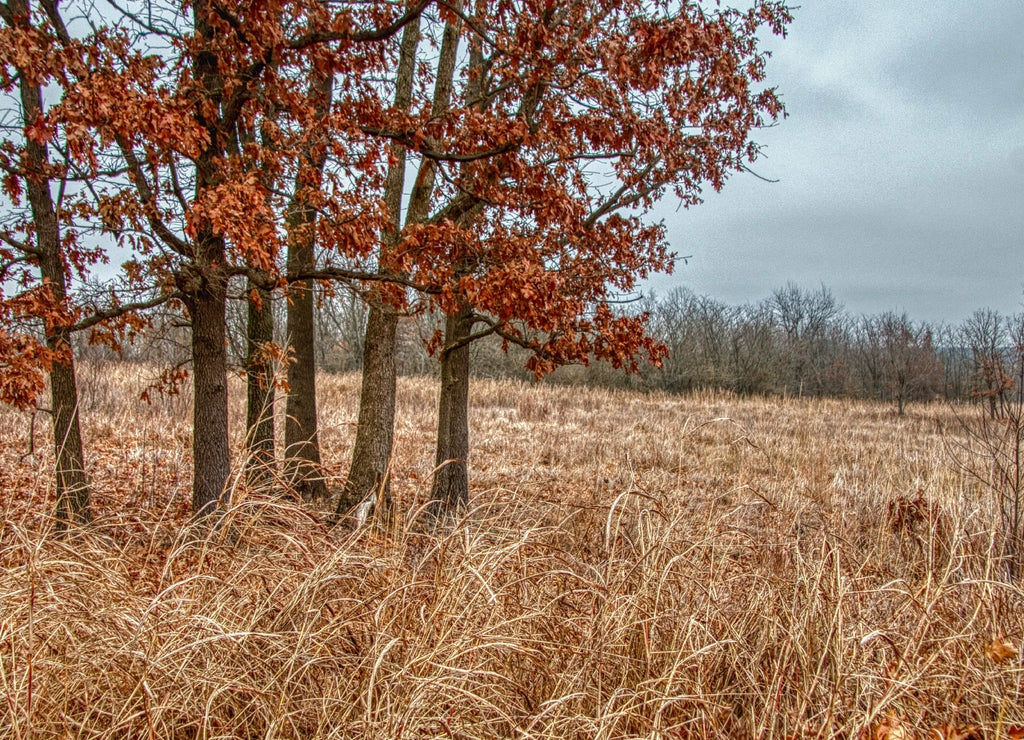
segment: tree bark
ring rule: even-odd
[[[287,314],[287,334],[294,360],[288,367],[289,392],[286,404],[285,438],[286,476],[291,486],[303,499],[308,500],[326,497],[327,491],[322,469],[318,432],[315,367],[314,280],[304,280],[292,284]],[[326,147],[321,145],[319,152],[306,151],[301,155],[295,188],[287,219],[289,234],[287,269],[290,274],[313,270],[315,259],[314,251],[316,211],[307,203],[304,192],[309,183],[319,182],[326,162]],[[315,76],[311,83],[310,93],[320,114],[325,116],[331,105],[333,79],[329,76]]]
[[[220,503],[227,503],[231,467],[228,415],[226,323],[227,275],[225,271],[226,245],[223,236],[215,234],[212,225],[207,221],[198,224],[190,261],[178,275],[185,296],[183,300],[190,315],[193,371],[193,516],[198,519],[211,515]],[[223,85],[215,49],[216,30],[208,22],[210,9],[208,0],[197,0],[192,7],[193,24],[204,45],[193,57],[193,75],[202,84],[205,100],[218,104],[222,101]],[[223,175],[218,164],[225,153],[224,121],[218,118],[209,119],[207,110],[197,104],[194,114],[210,134],[209,144],[196,159],[196,196],[221,183]]]
[[[275,477],[274,369],[265,352],[266,346],[273,342],[274,322],[270,293],[250,284],[250,293],[255,290],[258,301],[248,300],[247,338],[247,370],[246,479],[250,487],[262,487],[272,484]]]
[[[55,458],[56,522],[58,530],[64,531],[72,522],[87,523],[92,519],[90,490],[85,471],[83,446],[81,436],[75,366],[66,329],[48,322],[45,328],[45,340],[49,349],[62,355],[53,365],[49,373]],[[50,179],[43,174],[48,158],[46,145],[26,139],[26,159],[32,174],[25,178],[27,195],[32,213],[41,278],[59,305],[67,301],[67,283],[64,259],[56,210],[50,190]],[[31,83],[27,75],[21,74],[19,85],[24,121],[29,124],[42,114],[42,93],[39,86]],[[28,6],[21,1],[8,5],[15,17],[27,24]]]
[[[363,351],[363,370],[358,423],[351,464],[345,489],[339,501],[338,514],[347,514],[361,503],[374,497],[378,517],[385,518],[390,515],[390,472],[393,441],[396,397],[396,352],[397,314],[380,300],[371,300]],[[402,194],[405,177],[406,149],[396,144],[391,147],[394,162],[389,169],[385,186],[385,200],[390,221],[387,230],[382,234],[381,255],[397,243],[401,226]],[[396,77],[395,108],[406,113],[410,109],[417,48],[420,37],[418,18],[406,25],[403,34]]]
[[[390,479],[390,466],[392,450],[396,399],[396,354],[397,314],[386,306],[371,305],[369,313],[364,347],[362,381],[356,443],[354,447],[349,477],[338,505],[338,514],[348,514],[363,501],[370,501],[376,507],[378,516],[388,516],[391,508]]]
[[[192,335],[193,386],[193,513],[198,518],[211,514],[220,502],[226,503],[227,486],[230,476],[227,377],[226,320],[226,280],[214,270],[202,277],[202,285],[184,299],[191,315]],[[210,245],[223,256],[223,243]],[[207,265],[218,264],[208,253],[205,261]],[[220,242],[216,237],[207,241]]]
[[[84,454],[80,427],[75,365],[70,355],[66,362],[55,363],[50,373],[51,397],[56,466],[56,509],[58,530],[64,530],[72,521],[83,525],[92,521],[91,494],[84,466]],[[67,337],[61,334],[47,336],[48,345],[52,349],[67,345]]]
[[[455,515],[468,505],[468,472],[467,463],[469,447],[468,408],[469,380],[469,341],[475,321],[472,307],[463,300],[455,314],[447,314],[445,321],[445,342],[440,355],[441,375],[436,453],[428,517],[436,522],[448,515]],[[443,38],[432,110],[436,115],[449,108],[452,91],[453,75],[459,32],[459,22],[447,25]],[[470,82],[467,91],[468,99],[476,99],[480,92],[482,53],[479,40],[474,37],[470,44]],[[429,161],[427,173],[422,166],[417,182],[426,184],[429,192],[433,185],[437,164]],[[426,216],[426,198],[417,203],[418,191],[414,188],[409,212],[422,210],[422,217]],[[461,265],[456,268],[454,282],[456,286],[465,267]],[[463,4],[457,1],[460,12]]]
[[[445,345],[441,355],[441,386],[439,403],[436,457],[428,515],[437,520],[452,514],[468,505],[468,478],[467,461],[469,446],[468,407],[469,375],[469,339],[475,322],[471,308],[465,305],[457,314],[447,316],[445,322]]]
[[[287,317],[287,334],[294,360],[288,367],[289,391],[286,404],[285,439],[286,476],[290,486],[305,500],[325,497],[327,492],[323,477],[318,434],[315,368],[315,352],[313,318],[314,301],[312,280],[294,283],[290,290]],[[307,250],[294,245],[289,251],[289,271],[312,268],[312,245]]]

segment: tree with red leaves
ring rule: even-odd
[[[47,124],[43,88],[66,81],[71,68],[80,68],[87,56],[85,46],[71,40],[54,2],[41,2],[41,8],[31,8],[27,0],[9,0],[0,4],[0,85],[6,93],[17,92],[19,124],[6,129],[9,133],[0,146],[0,167],[4,172],[4,192],[15,216],[0,227],[0,374],[0,400],[23,408],[36,405],[48,375],[56,469],[56,520],[58,528],[91,521],[90,492],[85,469],[74,361],[68,336],[79,315],[70,299],[69,282],[72,270],[83,277],[88,265],[100,258],[100,252],[81,247],[70,214],[67,169],[52,160],[48,146],[54,133]]]
[[[339,108],[356,107],[369,95],[373,74],[387,63],[380,44],[421,11],[419,4],[403,9],[388,3],[323,3],[318,0],[238,3],[227,6],[212,0],[199,0],[183,6],[173,4],[160,12],[158,25],[142,10],[124,9],[121,55],[106,60],[68,90],[59,112],[68,135],[70,155],[83,166],[96,167],[105,155],[120,160],[128,181],[98,193],[97,211],[106,215],[105,228],[134,251],[126,272],[135,280],[179,301],[190,323],[193,397],[193,509],[198,516],[213,510],[226,496],[231,469],[227,407],[226,306],[233,278],[247,277],[266,290],[285,281],[279,259],[286,245],[316,237],[321,247],[354,258],[372,251],[375,241],[363,235],[379,232],[379,211],[371,194],[378,191],[377,162],[359,141],[343,135],[349,115],[320,109],[309,93],[306,76],[345,80]],[[338,168],[327,176],[309,175],[310,152],[329,147]],[[289,198],[277,184],[295,177],[296,191]],[[162,43],[162,55],[153,54],[146,44],[157,46]]]
[[[560,3],[528,1],[446,5],[426,33],[438,40],[429,64],[423,64],[417,98],[403,104],[409,119],[403,128],[362,121],[363,131],[393,140],[396,158],[418,162],[417,175],[405,207],[405,223],[380,256],[381,271],[404,276],[445,316],[445,328],[434,340],[443,367],[433,497],[435,515],[467,503],[469,343],[489,334],[534,350],[529,367],[539,377],[560,364],[604,359],[618,367],[633,368],[641,351],[656,363],[665,350],[644,334],[644,317],[617,316],[608,304],[653,271],[672,269],[664,228],[643,218],[659,198],[671,193],[686,207],[698,203],[703,187],[721,188],[729,173],[742,169],[758,155],[751,132],[779,117],[783,109],[773,90],[762,88],[766,56],[758,47],[757,33],[764,26],[782,34],[790,16],[782,3],[757,1],[749,10],[709,9],[692,2],[650,4],[636,0],[596,0]],[[389,448],[373,462],[376,491],[385,491]],[[393,352],[393,341],[376,342],[372,310],[366,352]],[[376,492],[356,488],[341,503],[341,511]],[[364,376],[363,406],[372,390],[392,381]],[[386,412],[366,427],[360,417],[360,435],[388,421]]]
[[[664,228],[643,218],[657,200],[671,191],[687,206],[757,154],[750,133],[782,112],[774,92],[755,89],[765,74],[756,34],[766,24],[780,34],[789,16],[783,4],[759,1],[749,10],[705,9],[700,3],[609,0],[409,3],[252,0],[227,6],[214,0],[198,0],[153,12],[153,3],[129,7],[69,82],[57,110],[28,122],[29,142],[60,129],[69,161],[97,178],[90,186],[91,204],[78,209],[133,252],[121,279],[152,294],[137,305],[171,300],[180,305],[192,328],[194,509],[203,514],[224,499],[230,474],[225,307],[235,285],[259,307],[274,289],[288,288],[297,315],[288,322],[304,374],[311,378],[310,279],[340,279],[361,287],[371,304],[359,429],[343,507],[387,490],[394,410],[394,325],[400,312],[424,305],[444,312],[446,329],[434,339],[443,369],[434,499],[437,513],[466,503],[468,344],[491,334],[533,350],[530,367],[539,377],[560,364],[603,359],[630,369],[641,352],[657,363],[664,350],[644,334],[643,317],[617,316],[608,304],[652,271],[672,268]],[[291,398],[304,419],[285,435],[304,450],[293,477],[300,482],[317,466],[313,383],[295,381]],[[272,459],[272,438],[251,397],[249,423]],[[250,338],[250,371],[266,347],[254,325]],[[96,324],[125,311],[117,305],[77,325]],[[406,165],[417,168],[412,191],[403,198]],[[267,383],[266,373],[250,372],[250,383]],[[104,168],[123,175],[102,181]],[[316,265],[315,249],[328,257]]]

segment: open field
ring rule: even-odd
[[[433,459],[436,382],[401,378],[393,490],[400,524],[388,533],[372,527],[355,534],[322,524],[326,510],[250,495],[239,485],[224,527],[204,538],[184,529],[190,493],[189,404],[181,396],[138,402],[152,372],[133,365],[107,365],[81,369],[83,423],[99,521],[97,531],[61,541],[49,529],[50,456],[44,416],[36,422],[35,454],[28,455],[29,416],[0,410],[2,525],[0,532],[0,737],[232,737],[869,738],[875,740],[1024,738],[1024,587],[1007,584],[995,559],[994,508],[986,493],[951,462],[961,429],[950,408],[914,406],[901,418],[885,406],[829,400],[743,399],[715,394],[675,397],[475,380],[470,421],[472,510],[460,524],[428,534],[410,522],[428,491]],[[357,416],[358,376],[321,378],[321,439],[328,471],[343,476]],[[235,424],[245,418],[241,383],[232,397]]]

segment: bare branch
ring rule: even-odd
[[[139,161],[129,143],[123,136],[119,135],[115,138],[128,166],[128,172],[129,178],[135,186],[146,212],[147,219],[155,235],[167,246],[175,252],[186,257],[190,256],[190,251],[188,243],[176,236],[158,216],[155,199],[152,188],[146,179]]]
[[[386,40],[400,31],[410,22],[419,17],[433,0],[421,0],[411,7],[401,16],[389,25],[381,29],[371,29],[353,32],[315,31],[299,36],[286,44],[287,48],[295,50],[300,50],[312,45],[334,41],[372,42]]]
[[[12,247],[30,256],[38,258],[43,256],[42,250],[35,247],[24,241],[16,239],[10,235],[8,231],[0,231],[0,240]],[[13,260],[17,262],[22,260]]]
[[[147,300],[118,304],[109,308],[103,309],[93,306],[93,313],[68,327],[68,331],[75,332],[90,328],[105,321],[121,317],[127,314],[150,309],[168,302],[173,299],[179,299],[183,296],[178,290],[166,292]]]

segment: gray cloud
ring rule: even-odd
[[[790,279],[812,287],[825,282],[853,312],[875,312],[897,307],[923,319],[956,321],[983,305],[1006,312],[1020,310],[1024,275],[1019,266],[1024,228],[1024,60],[1017,36],[1024,25],[1024,5],[985,1],[968,6],[955,0],[925,4],[850,1],[810,4],[798,11],[789,39],[771,41],[770,83],[778,86],[791,116],[775,128],[758,133],[767,156],[755,166],[759,174],[780,180],[772,185],[739,175],[697,209],[677,214],[669,202],[660,211],[677,252],[695,257],[674,276],[652,282],[658,291],[680,283],[721,299],[736,302],[760,299]]]
[[[1020,118],[1022,107],[1021,91],[1024,87],[1024,48],[1020,41],[1020,32],[1024,25],[1024,4],[986,2],[952,8],[940,5],[933,23],[928,24],[927,33],[917,35],[888,60],[893,80],[908,96],[921,104],[962,110],[968,118],[998,122]]]

